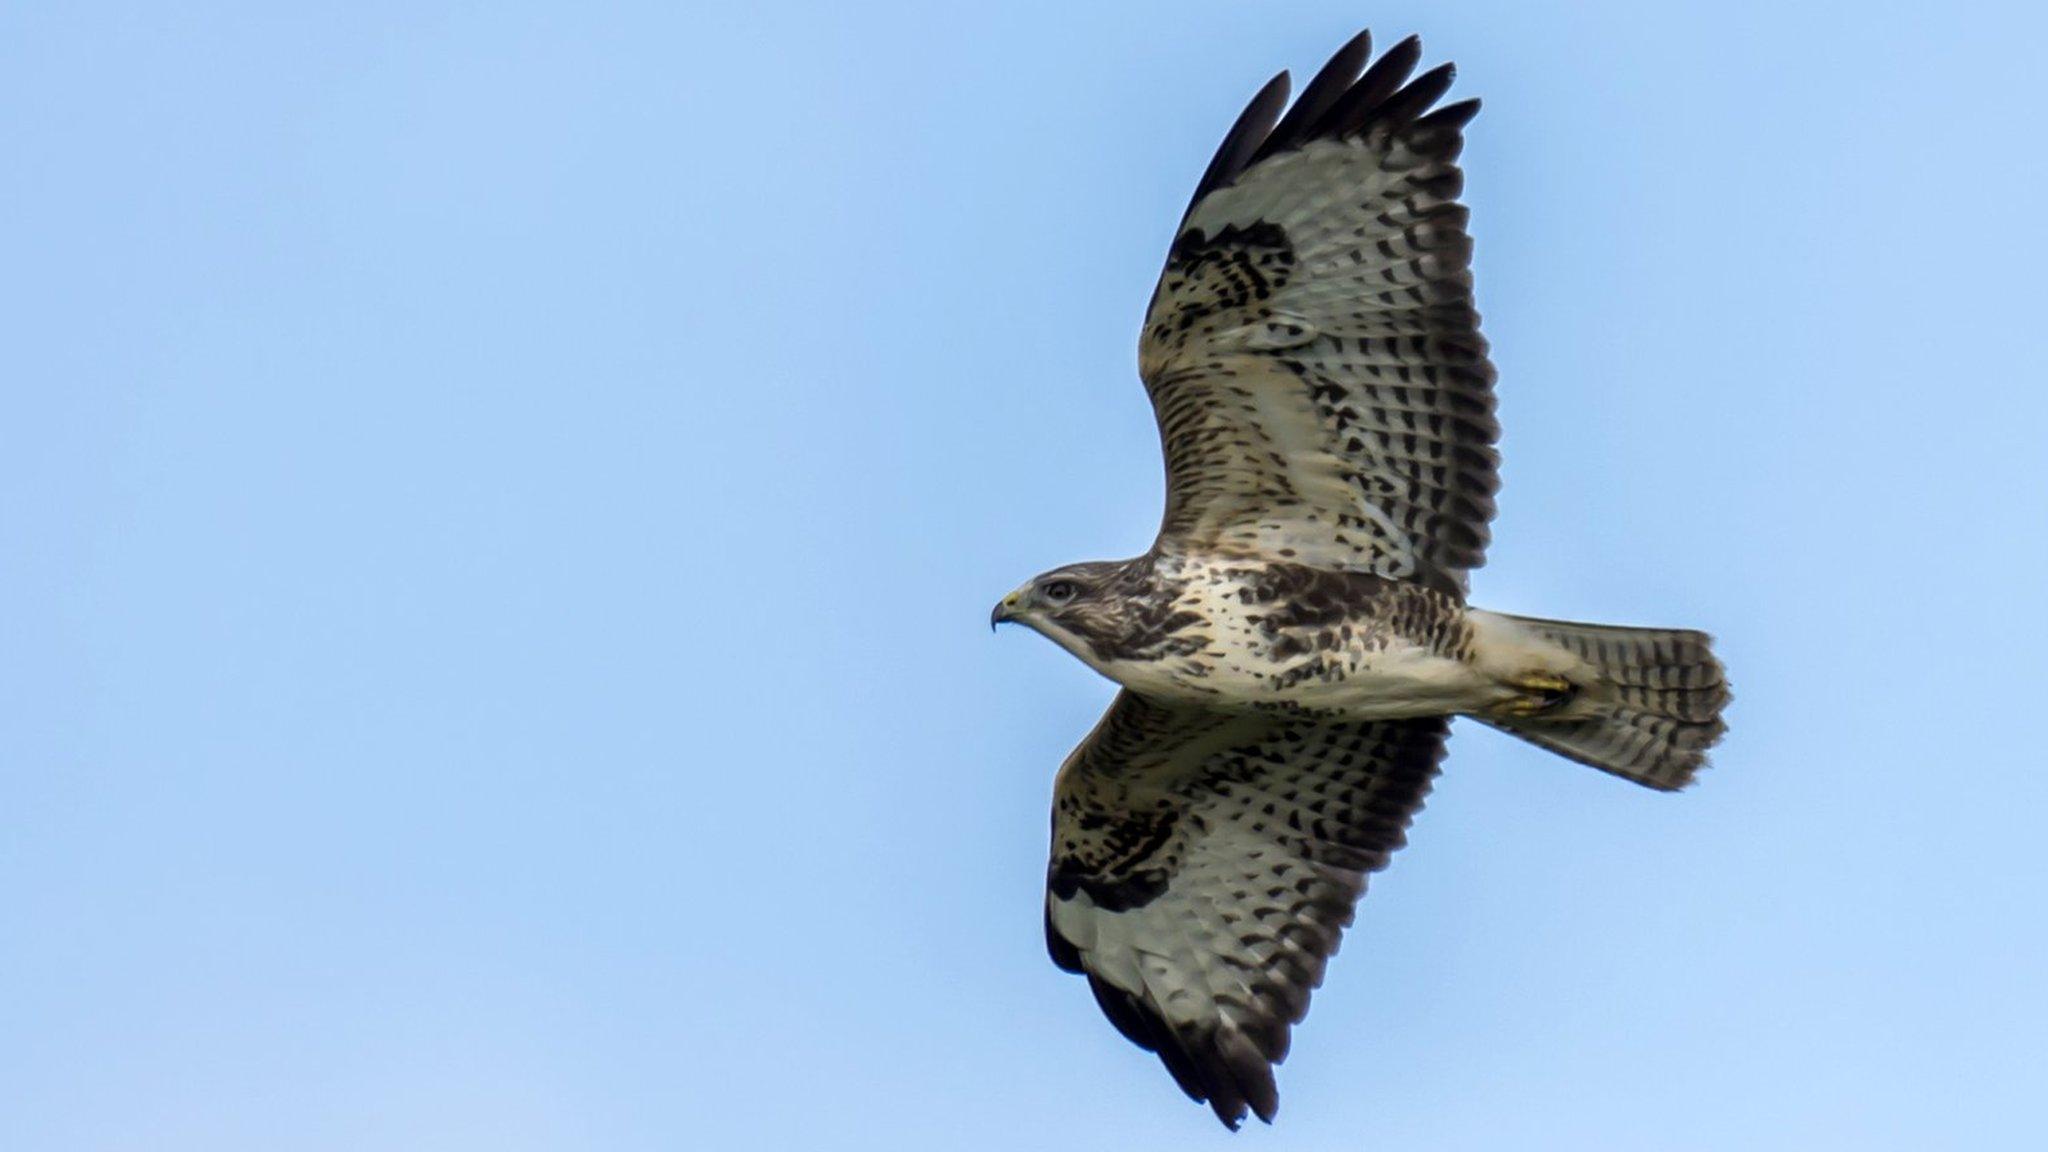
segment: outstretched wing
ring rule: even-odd
[[[1430,110],[1452,83],[1450,64],[1408,80],[1421,52],[1413,37],[1393,47],[1361,75],[1370,40],[1362,33],[1327,64],[1283,118],[1285,72],[1260,92],[1225,140],[1198,187],[1149,308],[1140,348],[1141,369],[1160,427],[1169,483],[1159,550],[1302,559],[1463,592],[1466,571],[1482,564],[1498,483],[1492,369],[1472,301],[1467,210],[1460,205],[1462,128],[1479,109],[1476,99]]]
[[[1301,1019],[1370,873],[1386,865],[1438,771],[1448,719],[1349,722],[1162,706],[1125,691],[1057,776],[1045,925],[1049,951],[1060,968],[1085,974],[1103,1011],[1127,1038],[1160,1056],[1180,1087],[1235,1129],[1248,1109],[1269,1122],[1278,1106],[1272,1066],[1285,1057],[1291,1025]]]

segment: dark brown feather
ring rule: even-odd
[[[1373,109],[1365,125],[1365,131],[1390,130],[1404,126],[1425,112],[1451,88],[1456,76],[1455,65],[1446,63],[1424,73]]]
[[[1379,58],[1309,131],[1312,138],[1351,136],[1361,134],[1368,118],[1377,105],[1398,90],[1420,60],[1421,52],[1419,37],[1411,35],[1398,43]]]
[[[1252,164],[1276,153],[1300,147],[1310,138],[1313,127],[1344,94],[1358,77],[1371,52],[1371,33],[1367,30],[1361,32],[1336,52],[1314,77],[1277,126],[1253,155]]]

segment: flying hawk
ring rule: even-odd
[[[1482,563],[1498,484],[1492,367],[1475,312],[1459,153],[1478,100],[1436,106],[1453,82],[1448,63],[1410,79],[1421,52],[1412,36],[1373,61],[1366,33],[1343,46],[1289,108],[1286,72],[1255,95],[1206,169],[1172,244],[1141,333],[1140,368],[1160,429],[1168,481],[1164,521],[1150,552],[1131,560],[1072,564],[1037,577],[1001,600],[991,618],[1032,627],[1123,688],[1057,775],[1045,911],[1047,947],[1059,967],[1085,976],[1104,1013],[1129,1040],[1158,1054],[1180,1087],[1234,1129],[1249,1111],[1270,1122],[1278,1104],[1273,1073],[1372,872],[1386,865],[1439,770],[1451,715],[1466,715],[1566,757],[1658,790],[1682,789],[1704,764],[1730,693],[1704,634],[1511,617],[1466,605],[1467,573]]]

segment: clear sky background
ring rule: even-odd
[[[2048,917],[2044,917],[2048,328],[2043,316],[2048,26],[2023,4],[1097,3],[1016,5],[8,5],[0,11],[0,1138],[6,1149],[1500,1149],[2042,1148],[2048,1061]],[[1039,907],[1051,774],[1112,689],[1036,636],[986,631],[992,601],[1035,571],[1145,549],[1159,514],[1161,466],[1134,359],[1139,315],[1190,187],[1245,98],[1281,66],[1304,76],[1364,24],[1386,43],[1413,30],[1487,105],[1467,148],[1480,303],[1501,371],[1506,489],[1476,601],[1503,610],[1714,630],[1737,686],[1732,735],[1699,788],[1656,796],[1465,724],[1411,846],[1376,883],[1283,1072],[1280,1124],[1230,1138],[1043,956]]]

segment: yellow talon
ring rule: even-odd
[[[1568,702],[1576,693],[1576,687],[1565,679],[1547,671],[1532,671],[1510,678],[1504,683],[1522,693],[1499,705],[1499,711],[1507,715],[1518,717],[1534,717],[1552,712]]]

